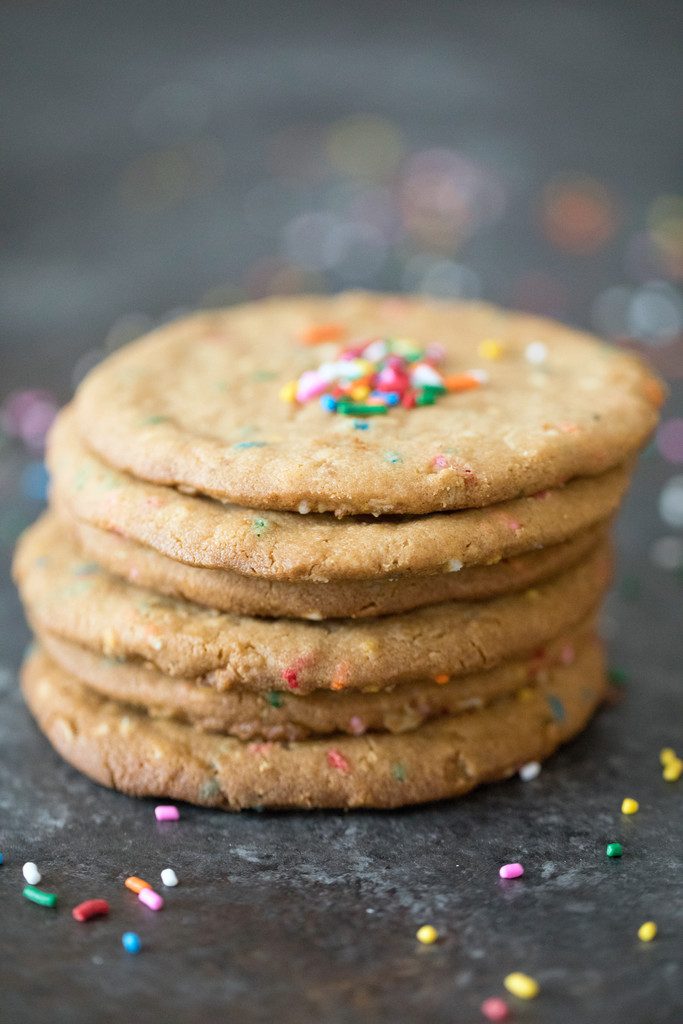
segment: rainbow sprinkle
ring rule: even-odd
[[[288,382],[280,391],[282,401],[303,405],[317,399],[325,411],[355,417],[364,417],[387,414],[390,408],[400,406],[407,409],[435,404],[438,398],[450,391],[459,392],[480,387],[486,381],[486,373],[475,370],[445,378],[437,368],[444,361],[445,349],[435,344],[422,348],[410,339],[374,338],[343,349],[335,360],[322,363],[317,369],[304,371],[298,379]]]

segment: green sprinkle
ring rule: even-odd
[[[57,894],[50,893],[31,885],[26,885],[23,890],[23,895],[26,899],[39,905],[52,908],[57,904]]]
[[[386,415],[388,411],[387,407],[383,405],[367,405],[359,403],[340,401],[337,406],[337,412],[341,413],[345,415],[356,416]]]
[[[389,463],[394,464],[402,462],[402,457],[396,452],[392,452],[390,451],[385,453],[384,460]]]
[[[199,798],[203,800],[207,800],[210,799],[218,794],[220,790],[220,786],[216,779],[210,778],[201,785],[198,792]]]
[[[619,842],[615,842],[607,844],[606,849],[606,853],[607,857],[612,858],[616,858],[621,857],[623,852],[622,846]]]
[[[416,398],[416,406],[426,406],[435,404],[436,400],[434,394],[427,394],[423,388]]]
[[[613,685],[622,686],[628,682],[628,675],[623,669],[617,668],[611,668],[608,673],[609,680]]]
[[[400,782],[404,782],[406,779],[406,770],[404,765],[400,761],[392,766],[391,772],[394,779]]]
[[[155,414],[149,416],[142,419],[140,425],[145,426],[150,425],[156,425],[167,422],[169,421],[169,417],[164,415]]]
[[[284,703],[284,696],[278,691],[269,691],[266,696],[267,703],[271,706],[275,708],[280,708]]]
[[[445,394],[447,389],[441,385],[432,385],[426,384],[422,386],[422,392],[427,395],[430,395],[436,398],[437,397],[443,394]]]
[[[272,371],[265,370],[261,370],[253,373],[253,379],[257,381],[269,381],[277,379],[279,373]]]
[[[268,520],[257,516],[252,522],[252,531],[257,537],[261,537],[265,533],[268,528]]]
[[[242,441],[244,442],[239,442],[233,445],[233,448],[238,450],[256,448],[260,448],[266,446],[266,442],[260,441]]]

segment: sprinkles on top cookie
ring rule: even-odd
[[[445,377],[438,368],[445,358],[445,350],[439,344],[431,344],[423,348],[411,339],[397,338],[372,338],[343,349],[335,360],[323,362],[317,369],[307,370],[297,379],[286,384],[279,395],[283,401],[302,405],[318,399],[322,407],[330,412],[357,417],[387,414],[390,408],[400,406],[407,409],[434,404],[445,393],[475,389],[485,383],[486,374],[478,369]]]

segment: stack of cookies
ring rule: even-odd
[[[354,293],[333,297],[274,299],[177,321],[113,355],[90,374],[53,429],[49,447],[51,510],[19,541],[14,572],[38,643],[23,667],[23,693],[41,729],[65,758],[96,781],[131,794],[164,796],[215,807],[388,807],[454,796],[541,759],[583,728],[606,694],[603,660],[595,618],[610,575],[609,529],[635,458],[655,424],[663,389],[637,360],[559,324],[486,306]]]

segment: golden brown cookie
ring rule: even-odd
[[[483,508],[415,517],[337,519],[329,515],[268,512],[230,506],[141,481],[111,468],[86,448],[75,430],[72,410],[65,410],[58,418],[50,439],[48,457],[54,502],[78,520],[138,542],[177,561],[206,568],[223,569],[271,580],[324,582],[458,571],[462,567],[492,564],[517,555],[561,543],[613,516],[626,489],[630,467],[624,465],[598,477],[576,480],[553,490]]]
[[[300,618],[316,621],[332,618],[361,618],[400,613],[450,600],[481,600],[533,586],[574,565],[607,537],[607,526],[592,527],[562,544],[513,557],[488,566],[472,566],[455,573],[387,578],[374,581],[356,580],[319,583],[305,581],[296,583],[251,577],[225,570],[194,567],[168,558],[145,546],[72,519],[60,517],[66,531],[73,535],[84,557],[96,561],[110,572],[140,586],[234,614],[270,617]]]
[[[635,357],[558,323],[481,304],[447,303],[425,298],[349,293],[330,297],[275,298],[221,311],[206,312],[168,325],[115,354],[89,374],[78,390],[76,405],[81,434],[112,465],[155,483],[183,486],[242,506],[342,514],[423,513],[485,505],[557,486],[574,477],[598,475],[629,459],[642,447],[655,425],[663,388]],[[409,360],[411,376],[420,363],[421,381],[444,379],[452,389],[439,394],[440,386],[413,383],[413,398],[434,403],[385,409],[383,415],[368,415],[373,395],[361,400],[352,416],[323,409],[310,379],[338,381],[345,348],[362,354],[349,370],[361,389],[380,386],[373,375],[387,359]],[[388,341],[392,354],[372,361],[367,344]],[[304,343],[322,335],[331,324],[335,338],[317,347]]]
[[[406,734],[371,734],[355,737],[342,736],[288,743],[266,742],[250,743],[206,733],[181,723],[156,719],[128,705],[106,700],[58,668],[43,652],[31,654],[23,668],[22,687],[27,703],[40,728],[63,758],[95,781],[132,795],[165,797],[230,810],[246,808],[323,808],[394,807],[461,795],[480,783],[508,777],[530,760],[541,760],[583,728],[605,695],[605,678],[598,660],[587,677],[573,666],[558,666],[546,680],[478,711],[440,718]]]
[[[39,644],[59,667],[102,696],[146,710],[150,715],[189,723],[205,731],[232,735],[243,740],[301,740],[310,736],[338,733],[358,735],[374,731],[409,732],[432,718],[479,709],[546,676],[558,665],[572,665],[588,679],[594,674],[598,643],[593,622],[585,623],[523,660],[505,663],[487,672],[470,674],[443,683],[432,680],[405,684],[373,693],[316,691],[306,696],[275,690],[263,694],[237,688],[221,693],[194,680],[173,679],[140,662],[105,658],[46,631],[38,631]]]
[[[318,622],[260,619],[221,613],[133,586],[82,558],[55,518],[47,515],[27,531],[18,544],[13,571],[29,616],[36,626],[102,654],[147,660],[165,674],[190,678],[202,677],[221,690],[237,685],[256,690],[291,689],[302,694],[315,689],[379,689],[403,683],[482,670],[534,650],[587,617],[599,601],[610,576],[610,556],[600,548],[583,562],[535,588],[483,602],[449,602],[385,618]]]

